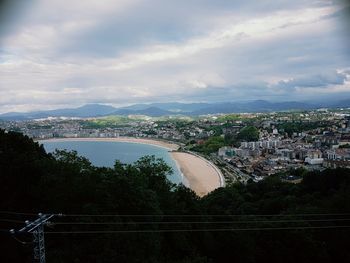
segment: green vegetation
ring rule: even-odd
[[[223,133],[222,128],[222,126],[220,125],[213,125],[209,127],[205,127],[204,130],[209,131],[213,131],[215,136],[218,136],[222,134]]]
[[[159,127],[175,127],[175,128],[180,130],[187,127],[189,125],[193,124],[193,120],[189,118],[172,119],[166,118],[157,118],[156,123],[157,123]]]
[[[213,153],[218,151],[218,149],[226,145],[228,145],[239,146],[239,145],[241,141],[255,141],[259,140],[259,131],[256,127],[252,126],[247,126],[243,128],[242,128],[238,134],[237,135],[231,134],[226,134],[224,137],[220,136],[215,136],[211,137],[202,144],[196,146],[191,149],[195,151],[202,153],[207,154]]]
[[[209,153],[217,152],[219,148],[223,147],[225,145],[225,141],[223,137],[219,136],[213,136],[215,137],[211,137],[202,144],[195,146],[192,150],[206,154],[211,154]]]
[[[117,161],[113,168],[96,168],[85,158],[79,156],[74,152],[59,151],[53,155],[47,154],[43,148],[29,138],[13,132],[7,133],[0,130],[0,211],[19,211],[29,213],[45,212],[62,213],[77,216],[56,217],[52,222],[63,222],[67,224],[57,224],[46,228],[46,243],[47,261],[52,263],[65,262],[167,262],[175,263],[234,262],[280,262],[291,263],[322,262],[350,262],[350,228],[321,228],[325,226],[347,226],[350,212],[350,170],[342,169],[314,172],[296,171],[304,177],[303,183],[297,185],[281,182],[278,177],[270,177],[258,183],[251,182],[247,185],[235,184],[219,189],[200,199],[189,189],[171,184],[165,177],[171,170],[164,162],[153,157],[145,157],[132,165],[124,165]],[[31,262],[31,244],[22,245],[5,232],[0,232],[0,240],[2,247],[1,262]],[[32,220],[36,217],[11,214],[1,212],[0,228],[4,230],[24,226],[16,221]],[[137,231],[132,233],[78,234],[47,234],[51,231],[119,231]],[[91,215],[117,215],[112,217],[79,216],[80,214]],[[31,236],[24,235],[19,237],[23,241],[31,242]],[[219,141],[223,139],[215,138],[212,142]],[[113,224],[92,224],[108,222]],[[11,223],[4,220],[15,220]],[[192,230],[190,232],[176,230]]]
[[[226,114],[218,117],[217,120],[219,122],[231,122],[238,121],[248,123],[250,123],[257,120],[261,120],[266,115],[262,114],[258,116],[248,116],[244,114]]]
[[[237,140],[240,141],[258,141],[259,139],[259,131],[256,127],[252,126],[247,126],[243,128],[242,128],[238,134],[237,136]]]
[[[248,126],[243,128],[242,128],[238,134],[237,135],[231,134],[226,134],[225,137],[225,141],[226,145],[231,145],[237,147],[239,147],[241,142],[244,141],[258,141],[259,139],[259,131],[256,127],[252,126]]]
[[[185,126],[189,123],[190,123],[198,119],[198,117],[180,116],[163,116],[159,117],[153,117],[153,120],[157,122],[159,124],[174,124],[182,126],[182,125]]]
[[[292,122],[284,122],[277,125],[276,127],[279,131],[283,131],[287,133],[290,137],[294,132],[298,133],[302,133],[301,132],[324,127],[328,127],[331,125],[327,122],[319,122],[321,121],[311,122],[294,121]]]
[[[217,121],[221,122],[234,121],[240,121],[244,118],[242,118],[242,115],[238,114],[227,114],[225,115],[219,116],[217,119]]]
[[[180,116],[176,117],[171,116],[153,117],[143,116],[139,115],[131,116],[126,116],[113,115],[84,121],[80,121],[80,124],[85,128],[109,128],[124,127],[128,125],[133,122],[138,122],[147,120],[151,120],[155,122],[160,126],[174,125],[175,123],[176,128],[186,127],[190,122],[193,122],[194,118],[184,116],[184,117]]]
[[[133,121],[127,117],[123,116],[112,115],[114,116],[109,116],[101,118],[98,118],[86,121],[81,121],[81,125],[82,124],[84,128],[98,128],[115,127],[119,127],[123,125],[127,125],[131,121]]]

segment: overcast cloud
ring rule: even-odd
[[[19,1],[17,5],[3,10],[7,10],[6,21],[0,29],[0,112],[33,110],[80,106],[86,103],[104,103],[117,106],[143,102],[164,102],[168,101],[195,102],[229,101],[261,99],[274,100],[315,100],[330,96],[334,98],[350,98],[350,72],[349,35],[344,16],[350,8],[344,3],[322,0],[276,0],[242,1],[180,0],[175,1],[153,0],[83,0],[36,0],[32,1]]]

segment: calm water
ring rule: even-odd
[[[175,183],[179,183],[183,180],[175,162],[171,157],[167,149],[153,145],[133,143],[123,142],[113,142],[91,141],[42,141],[42,143],[47,152],[53,152],[57,149],[62,150],[76,150],[79,155],[87,157],[95,166],[100,166],[113,167],[115,160],[119,160],[123,163],[131,164],[140,158],[146,155],[153,155],[164,160],[169,166],[173,168],[174,173],[167,178]]]

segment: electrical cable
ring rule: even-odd
[[[304,213],[299,214],[294,214],[57,214],[56,215],[68,217],[197,217],[246,217],[244,216],[251,217],[271,217],[276,216],[276,217],[299,216],[349,216],[350,213],[308,213],[310,214]],[[37,216],[39,213],[27,213],[23,212],[5,211],[0,211],[0,214],[9,214],[20,215]],[[56,213],[48,213],[50,214],[54,214]],[[45,214],[47,213],[42,213]]]
[[[12,235],[13,239],[22,244],[23,245],[31,244],[35,242],[28,242],[22,241],[14,236],[15,235]]]
[[[6,219],[0,219],[1,222],[5,222],[16,223],[22,224],[20,223],[26,223],[23,221],[18,220]]]
[[[63,217],[272,217],[276,216],[276,217],[299,216],[349,216],[350,214],[350,213],[322,213],[316,214],[317,213],[313,214],[244,214],[240,215],[236,214],[235,215],[217,214],[207,214],[209,215],[201,214],[190,214],[192,215],[186,214],[113,214],[115,215],[109,214],[102,215],[96,214],[62,214]]]
[[[239,221],[176,221],[172,221],[168,222],[164,221],[158,222],[160,221],[138,222],[53,222],[49,225],[139,225],[162,224],[233,224],[256,223],[291,223],[314,222],[327,222],[346,221],[350,221],[350,218],[341,219],[337,218],[338,219],[313,219],[307,220],[309,219],[303,220],[261,220]]]
[[[0,211],[0,214],[6,214],[19,215],[23,215],[21,216],[25,215],[32,216],[36,216],[39,214],[31,213],[20,212],[8,211]]]
[[[255,228],[240,228],[204,229],[177,229],[147,230],[105,230],[99,231],[101,230],[93,231],[48,231],[44,233],[50,235],[55,234],[107,234],[130,233],[156,233],[179,232],[220,232],[243,231],[258,231],[281,230],[292,230],[323,229],[335,229],[350,228],[350,224],[345,226],[316,226],[294,227],[277,227]]]

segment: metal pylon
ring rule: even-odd
[[[44,229],[43,225],[41,225],[32,232],[33,234],[33,243],[34,247],[33,248],[34,258],[34,262],[37,263],[45,263],[45,246],[44,233]]]
[[[17,231],[13,229],[10,230],[10,233],[14,235],[18,234],[29,233],[27,234],[32,234],[33,238],[33,262],[36,263],[44,263],[46,262],[45,255],[45,248],[44,229],[44,225],[48,223],[49,220],[55,216],[55,214],[44,214],[38,213],[39,218],[32,222],[28,221],[25,221],[26,226]]]

